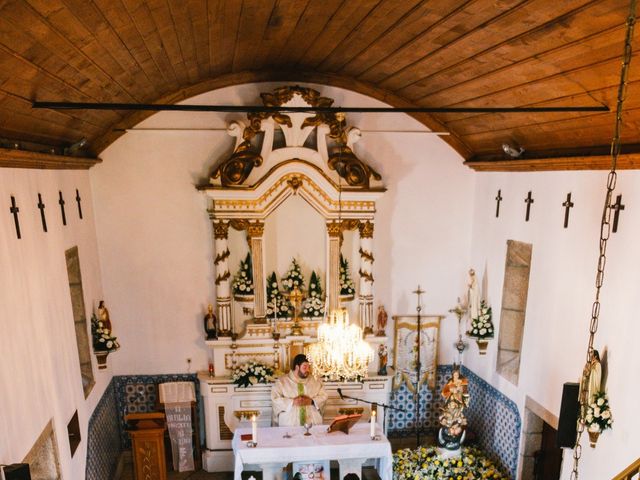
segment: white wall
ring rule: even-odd
[[[111,369],[98,371],[94,362],[95,385],[86,401],[83,394],[64,250],[78,246],[87,317],[101,296],[101,285],[89,177],[87,171],[52,171],[0,169],[0,200],[2,207],[0,224],[0,465],[21,462],[51,418],[57,437],[63,479],[84,479],[88,420],[111,377]],[[83,439],[72,460],[67,439],[66,426],[76,409],[78,413]],[[10,195],[15,196],[20,212],[21,241],[16,238],[13,219],[9,213]],[[48,224],[48,234],[42,231],[37,193],[42,193]],[[66,202],[67,226],[63,228],[58,200],[58,190],[63,192]],[[75,196],[76,187],[81,193],[84,219],[79,219]]]
[[[491,342],[487,357],[480,357],[474,344],[466,357],[467,365],[514,400],[522,413],[527,395],[555,415],[559,415],[563,382],[578,382],[585,361],[591,308],[595,295],[595,280],[599,235],[607,172],[548,172],[544,173],[478,174],[473,219],[472,265],[482,278],[486,297],[492,306],[498,331],[507,239],[512,239],[533,244],[531,269],[519,381],[516,387],[496,374],[497,339]],[[640,425],[636,399],[640,393],[637,377],[640,370],[640,357],[635,346],[640,335],[640,324],[635,316],[640,282],[640,252],[635,242],[640,232],[633,206],[640,202],[640,174],[623,170],[619,175],[617,193],[622,193],[626,209],[622,213],[618,232],[611,235],[608,247],[599,329],[594,346],[602,353],[607,351],[609,373],[606,385],[614,418],[614,429],[602,434],[595,450],[588,448],[588,437],[584,434],[580,478],[591,479],[610,478],[638,457],[638,443],[635,438]],[[563,229],[564,211],[562,205],[570,191],[574,202],[568,229]],[[525,197],[530,189],[535,200],[529,222],[525,222]],[[564,449],[563,479],[569,479],[572,450]],[[495,218],[495,199],[498,189],[502,190],[503,201],[499,220]]]
[[[203,341],[202,320],[207,303],[214,303],[212,232],[204,197],[193,186],[206,180],[214,164],[232,152],[233,140],[222,130],[189,130],[195,128],[226,128],[226,121],[243,118],[239,115],[179,113],[157,113],[137,128],[183,128],[187,130],[159,130],[129,131],[102,153],[103,163],[91,170],[96,206],[96,222],[102,266],[105,296],[118,327],[122,349],[113,359],[115,372],[122,374],[187,372],[187,357],[192,359],[191,371],[206,369],[208,355]],[[473,173],[462,165],[462,160],[438,136],[413,133],[373,133],[366,130],[426,130],[421,124],[403,114],[385,116],[353,114],[347,117],[348,123],[364,129],[363,139],[355,145],[357,154],[381,173],[388,191],[379,203],[374,236],[374,272],[377,303],[384,304],[390,314],[415,313],[416,299],[411,293],[419,283],[427,292],[424,298],[425,312],[446,313],[465,290],[464,272],[468,269],[470,228],[469,211],[473,193]],[[222,89],[190,99],[188,103],[233,104],[248,105],[260,103],[259,93],[273,90],[279,84],[252,84]],[[335,105],[378,106],[380,102],[345,90],[309,84],[335,100]],[[443,325],[444,344],[452,344],[455,327],[450,317]],[[451,362],[451,352],[443,352],[441,362]],[[238,263],[237,257],[230,265],[234,274]],[[351,265],[355,276],[358,266]],[[392,333],[391,321],[387,330]]]

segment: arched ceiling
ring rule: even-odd
[[[321,83],[351,89],[397,106],[426,107],[610,106],[612,112],[419,114],[415,117],[434,130],[451,132],[445,139],[468,161],[505,161],[501,146],[504,142],[524,146],[527,159],[561,157],[569,167],[607,153],[612,134],[628,5],[627,1],[543,0],[233,0],[0,0],[0,141],[3,145],[43,151],[60,150],[87,137],[86,156],[96,155],[120,134],[119,129],[130,127],[149,114],[141,112],[31,109],[31,101],[154,103],[175,102],[213,88],[255,81],[273,80]],[[640,65],[632,65],[622,134],[628,152],[640,152]]]

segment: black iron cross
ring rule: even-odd
[[[18,239],[21,239],[21,233],[20,229],[18,213],[19,213],[19,209],[16,204],[15,196],[11,196],[11,202],[10,213],[13,214],[14,218],[16,233]]]
[[[499,217],[500,203],[503,199],[503,198],[501,195],[501,191],[499,188],[497,196],[495,197],[496,203],[496,213],[495,215],[497,219]]]
[[[38,202],[37,206],[40,210],[41,219],[43,231],[46,232],[48,231],[47,228],[46,218],[44,210],[45,209],[45,205],[42,201],[41,195],[42,194],[38,193]]]
[[[530,214],[530,208],[532,203],[534,203],[534,199],[532,197],[532,193],[533,192],[529,191],[526,199],[524,200],[527,204],[525,221],[529,222]]]
[[[571,200],[571,193],[568,193],[567,196],[566,201],[562,203],[562,207],[563,205],[565,207],[564,226],[565,230],[568,226],[569,220],[570,207],[571,209],[574,205],[574,204]]]
[[[64,209],[65,202],[63,198],[63,195],[61,191],[59,191],[59,202],[61,209],[62,221],[64,226],[68,225],[67,224],[66,219],[65,207]]]
[[[616,202],[611,206],[615,211],[613,225],[613,233],[617,233],[619,219],[620,211],[625,209],[625,205],[623,204],[622,203],[622,196],[621,194],[616,196]]]
[[[81,203],[81,199],[78,188],[77,190],[76,188],[76,196],[75,198],[78,206],[79,218],[82,219],[83,219],[82,208]]]

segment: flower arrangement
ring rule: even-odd
[[[282,279],[282,284],[283,288],[287,293],[293,290],[297,287],[301,292],[304,288],[304,279],[301,270],[300,266],[294,258],[286,274]]]
[[[275,379],[273,375],[274,371],[273,368],[252,360],[249,362],[242,365],[234,370],[232,377],[232,382],[237,385],[245,388],[251,385],[273,382]]]
[[[252,260],[249,252],[244,261],[240,260],[240,269],[234,277],[232,288],[234,295],[241,295],[250,296],[254,295]]]
[[[93,346],[94,352],[112,352],[121,347],[117,341],[117,337],[111,335],[110,329],[105,326],[103,321],[98,320],[94,312],[91,318],[91,327]]]
[[[467,334],[471,337],[479,339],[494,338],[494,327],[492,321],[492,309],[482,299],[480,306],[479,317],[471,319],[471,327]]]
[[[589,405],[586,412],[585,421],[586,426],[589,433],[600,433],[605,430],[612,428],[612,417],[607,395],[603,390],[593,395],[592,401]]]
[[[350,275],[349,264],[347,260],[340,254],[340,270],[339,274],[340,290],[340,295],[353,297],[355,293],[355,285]]]
[[[278,287],[277,277],[275,272],[273,272],[267,279],[266,294],[267,292],[266,316],[270,318],[276,317],[287,317],[291,316],[293,310],[288,300],[284,298]]]
[[[322,297],[323,293],[319,277],[314,270],[310,276],[308,295],[305,300],[303,306],[303,317],[321,317],[324,315],[325,305]]]
[[[460,457],[445,459],[440,457],[435,446],[406,449],[397,451],[393,456],[393,480],[436,479],[455,479],[466,480],[485,479],[506,480],[510,478],[504,473],[478,449],[470,447],[462,447]]]

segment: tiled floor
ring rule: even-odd
[[[168,472],[168,480],[233,480],[234,475],[233,472],[223,472],[209,473],[202,470],[195,472],[188,472],[180,473],[173,471]],[[400,449],[416,447],[416,441],[415,437],[406,437],[402,438],[395,438],[389,439],[394,452]],[[123,473],[118,480],[134,480],[133,467],[130,453],[125,458]],[[379,480],[380,478],[377,473],[373,468],[363,468],[363,480]],[[260,472],[243,472],[243,480],[247,480],[252,476],[257,480],[261,480],[262,477]],[[423,437],[420,444],[427,445],[432,445],[435,439],[431,437]],[[337,470],[332,469],[331,474],[331,480],[339,480]]]

